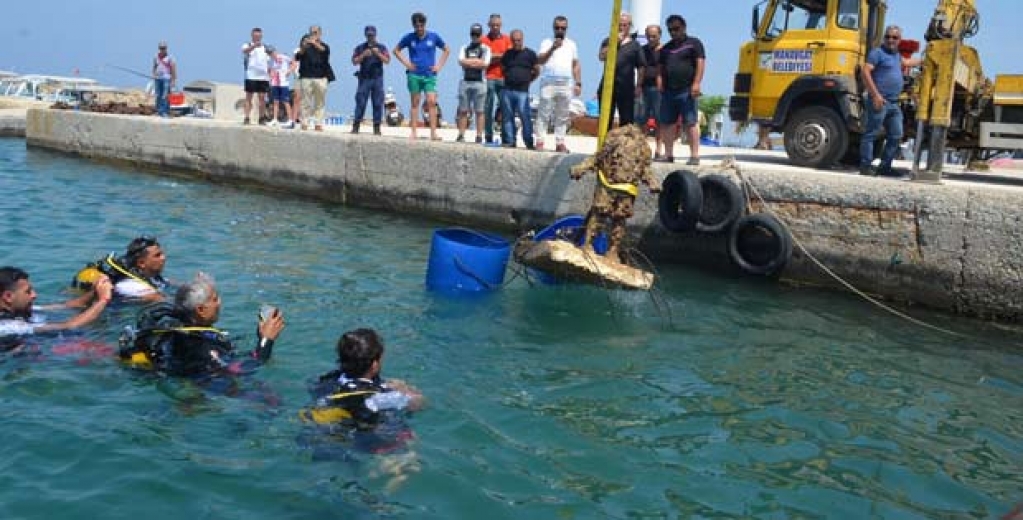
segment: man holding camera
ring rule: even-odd
[[[328,45],[321,40],[322,27],[314,25],[310,27],[309,33],[303,38],[296,56],[299,62],[299,81],[303,106],[302,110],[303,118],[301,125],[301,130],[307,130],[309,121],[313,123],[315,131],[323,131],[325,99],[328,83],[333,80],[333,72],[329,63],[330,49]]]
[[[266,100],[266,94],[270,92],[269,75],[269,57],[262,42],[262,31],[259,27],[251,29],[251,41],[243,45],[241,49],[244,56],[245,74],[245,111],[244,124],[249,124],[253,93],[256,94],[258,103],[258,121],[261,125],[264,121]]]
[[[536,149],[543,149],[552,115],[556,144],[556,152],[568,153],[565,141],[569,120],[570,99],[581,94],[581,70],[576,42],[566,37],[568,26],[567,17],[558,15],[553,22],[554,37],[542,40],[537,62],[542,66],[537,128],[538,138],[536,144]]]
[[[359,133],[360,124],[365,114],[367,99],[372,99],[373,121],[373,135],[381,135],[380,129],[383,116],[384,82],[384,76],[383,65],[390,63],[390,56],[386,46],[377,41],[377,32],[375,26],[369,25],[364,30],[366,41],[355,47],[352,58],[352,63],[360,67],[356,75],[358,79],[358,85],[355,97],[356,106],[351,133],[355,134]]]
[[[463,69],[463,77],[459,85],[457,124],[458,134],[456,141],[463,142],[465,132],[468,127],[470,117],[475,113],[476,139],[477,144],[483,144],[484,107],[487,95],[487,84],[485,80],[484,72],[491,60],[491,52],[489,47],[481,42],[483,31],[482,24],[474,23],[470,28],[470,43],[462,46],[459,52],[459,62]]]

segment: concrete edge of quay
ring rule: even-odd
[[[448,222],[510,232],[539,227],[562,215],[587,211],[595,180],[592,176],[576,182],[568,178],[569,169],[586,155],[543,153],[389,137],[306,132],[196,120],[126,116],[31,108],[26,117],[26,144],[92,158],[176,170],[221,183],[242,182],[346,204],[426,216]],[[927,185],[891,179],[793,171],[756,163],[741,163],[742,176],[755,187],[805,250],[860,290],[888,299],[990,320],[1017,322],[1023,317],[1023,236],[1020,209],[1022,191],[994,186],[963,184]],[[642,188],[629,232],[641,250],[654,260],[709,265],[727,265],[726,237],[668,232],[657,219],[657,198]],[[838,287],[797,247],[780,277],[802,284]],[[735,170],[701,166],[691,170],[701,175],[716,173],[737,177]],[[658,178],[685,166],[654,164]]]

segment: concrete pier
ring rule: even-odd
[[[90,157],[179,170],[220,183],[251,183],[342,203],[424,215],[469,226],[479,226],[512,232],[547,224],[557,216],[587,211],[595,180],[571,181],[567,171],[586,156],[502,149],[448,142],[411,141],[398,137],[352,136],[337,130],[317,133],[182,118],[174,120],[31,108],[27,115],[27,144]],[[799,245],[845,279],[865,292],[967,315],[1014,322],[1023,319],[1023,211],[1023,188],[952,182],[933,185],[740,161],[740,173],[764,197],[769,208],[783,218]],[[656,197],[642,191],[630,226],[640,249],[656,260],[728,266],[724,236],[670,233],[661,226],[656,214]],[[797,247],[781,277],[803,283],[838,286]],[[720,171],[704,152],[705,165],[695,169],[698,174],[723,173],[736,177],[734,170]],[[659,177],[686,166],[658,164],[654,167]]]
[[[25,133],[27,109],[4,109],[0,108],[0,137],[25,137]]]

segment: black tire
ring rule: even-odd
[[[767,214],[757,213],[740,218],[731,229],[728,244],[728,253],[731,260],[744,272],[750,274],[768,276],[779,272],[786,266],[792,255],[792,240],[786,228],[775,218]]]
[[[790,160],[794,165],[815,168],[828,168],[844,156],[849,146],[849,133],[841,117],[835,110],[820,106],[809,106],[800,109],[790,117],[784,132],[784,141],[785,149]]]
[[[702,192],[702,206],[700,216],[696,225],[697,230],[704,233],[715,234],[725,231],[741,216],[745,207],[745,202],[741,190],[729,177],[722,175],[708,175],[699,178]]]
[[[699,179],[693,172],[677,170],[672,172],[664,179],[658,201],[659,217],[663,226],[672,232],[684,232],[694,230],[698,222],[702,211],[703,196]]]

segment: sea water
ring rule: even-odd
[[[135,318],[136,306],[115,306],[82,332],[34,339],[37,355],[0,358],[0,518],[439,518],[960,518],[998,518],[1023,498],[1023,346],[1019,329],[910,309],[914,316],[960,333],[959,337],[919,328],[848,295],[791,288],[775,283],[661,265],[658,297],[575,286],[533,287],[511,270],[507,287],[484,297],[455,298],[427,293],[423,283],[431,234],[441,223],[335,205],[239,186],[214,184],[27,149],[21,139],[0,139],[0,209],[6,228],[0,237],[0,264],[27,268],[44,304],[68,298],[67,286],[77,269],[145,233],[158,235],[168,257],[166,275],[179,283],[200,270],[215,276],[223,302],[220,325],[245,345],[253,344],[258,310],[265,303],[281,308],[287,323],[270,362],[225,395],[189,392],[186,385],[133,372],[112,359],[118,333]],[[400,454],[348,453],[342,443],[335,458],[313,457],[299,410],[311,402],[306,388],[312,378],[333,368],[339,334],[356,327],[375,327],[387,343],[383,375],[411,382],[426,396],[426,407],[408,420],[416,439]],[[46,312],[48,319],[62,319],[68,313]]]

